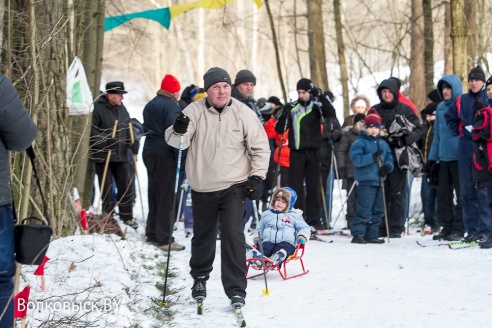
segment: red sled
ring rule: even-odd
[[[295,250],[294,254],[290,255],[284,262],[279,265],[277,263],[266,257],[263,257],[264,262],[265,266],[265,273],[272,271],[278,271],[283,280],[286,280],[298,277],[309,273],[309,270],[306,270],[302,258],[304,254],[305,250],[305,244],[298,243]],[[256,264],[263,260],[260,258],[251,258],[246,260],[247,266],[247,271],[246,275],[248,279],[254,278],[263,275],[263,266],[260,264]],[[297,260],[300,265],[302,270],[301,273],[289,276],[287,272],[287,268],[288,264]],[[249,270],[250,268],[262,272],[251,276],[248,276]]]

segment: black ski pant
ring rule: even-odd
[[[199,192],[192,190],[192,203],[194,218],[194,233],[191,243],[190,273],[193,278],[204,277],[207,281],[212,270],[216,252],[216,244],[217,228],[220,220],[221,246],[221,274],[224,291],[229,298],[237,295],[245,297],[247,284],[246,275],[246,262],[245,241],[242,221],[245,209],[246,183],[240,183],[223,190],[212,192]]]
[[[404,230],[403,222],[406,190],[406,178],[407,172],[401,170],[396,162],[394,162],[394,168],[392,172],[387,175],[385,182],[385,191],[388,225],[390,234],[396,235],[397,234],[401,234]],[[383,219],[379,228],[379,236],[386,236],[385,220]]]
[[[174,212],[177,216],[177,212],[172,209],[174,194],[174,189],[176,181],[176,176],[177,158],[172,156],[161,156],[155,153],[144,151],[143,156],[144,163],[147,169],[148,181],[148,201],[149,209],[145,234],[147,238],[156,240],[159,245],[168,245],[170,236],[175,221]],[[177,209],[179,200],[176,196],[175,208]],[[171,242],[175,241],[171,236]]]
[[[117,205],[119,209],[120,218],[124,221],[133,220],[133,205],[135,197],[135,190],[133,176],[130,162],[109,162],[109,163],[105,178],[104,189],[100,191],[102,196],[103,208],[103,213],[110,213],[114,208]],[[101,186],[104,172],[105,163],[96,163],[95,166],[97,177],[98,175],[99,186]],[[113,176],[116,183],[117,193],[117,203],[116,205],[112,199],[113,181]]]
[[[306,222],[311,226],[316,226],[320,224],[320,213],[321,203],[320,198],[321,194],[320,173],[320,169],[319,150],[315,149],[307,149],[305,150],[291,150],[290,156],[289,179],[290,186],[297,194],[297,200],[294,206],[299,209],[303,210],[303,214]],[[304,179],[306,186],[306,197],[304,191]],[[304,197],[305,199],[305,207],[304,204]]]
[[[464,235],[463,213],[461,203],[459,178],[458,169],[458,162],[456,161],[447,162],[439,161],[438,178],[438,188],[437,192],[438,204],[438,211],[441,224],[443,228],[443,234],[447,235],[452,234],[456,234],[460,236]],[[454,191],[456,194],[457,202],[455,206],[454,202]]]

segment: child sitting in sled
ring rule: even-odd
[[[293,204],[296,202],[297,196],[294,190],[288,187],[276,189],[273,193],[269,209],[263,212],[259,229],[264,256],[268,257],[279,266],[291,255],[295,252],[297,243],[305,244],[310,235],[310,226],[303,220],[302,212],[293,208]],[[261,258],[260,252],[255,249],[249,249],[246,258]],[[261,265],[261,261],[255,261],[255,265]]]

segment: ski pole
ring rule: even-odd
[[[388,243],[390,243],[389,232],[388,218],[387,216],[386,197],[385,192],[384,181],[383,176],[380,176],[380,182],[382,190],[383,199],[384,211],[384,216],[385,220],[386,230],[387,235]],[[378,166],[379,170],[381,169],[382,165],[382,160],[380,159],[378,159]]]
[[[359,183],[356,181],[355,180],[351,187],[348,193],[347,192],[347,197],[345,201],[343,203],[340,212],[339,212],[333,225],[333,227],[335,226],[338,219],[343,210],[345,205],[348,201],[349,196],[350,196],[354,189],[354,187]]]
[[[173,198],[172,205],[171,218],[175,217],[174,216],[174,212],[176,209],[175,202],[176,204],[178,190],[180,171],[183,147],[183,135],[181,135],[179,145],[178,158],[176,172],[175,185]],[[163,299],[162,304],[167,305],[165,298],[166,296],[166,291],[168,275],[170,258],[171,245],[172,243],[173,224],[171,224],[170,227],[168,246],[167,259],[164,284],[163,291]]]
[[[257,223],[258,238],[258,242],[260,250],[261,255],[262,253],[261,260],[262,265],[263,269],[263,272],[265,284],[265,289],[262,291],[263,295],[268,296],[270,295],[270,292],[268,288],[267,281],[265,265],[264,257],[263,255],[262,234],[260,228],[260,224],[258,216],[258,211],[256,207],[257,206],[253,206],[253,212],[255,217],[256,225]]]
[[[323,181],[321,175],[320,176],[321,191],[322,197],[323,207],[325,215],[325,221],[327,229],[330,229],[330,222],[329,220],[327,208],[325,194],[324,190]]]

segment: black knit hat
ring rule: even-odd
[[[228,73],[223,69],[216,67],[212,67],[214,68],[211,68],[205,73],[203,77],[204,81],[204,90],[207,91],[210,86],[218,82],[225,82],[231,84],[231,79]]]
[[[303,90],[308,91],[315,87],[314,86],[311,80],[306,78],[301,78],[297,83],[296,90]]]
[[[365,114],[361,113],[360,113],[353,115],[353,123],[354,125],[359,122],[364,121],[365,117]]]
[[[246,69],[243,69],[237,73],[234,84],[237,85],[242,84],[240,83],[252,82],[255,86],[256,84],[256,78],[252,72]]]
[[[488,80],[486,82],[486,88],[487,86],[492,84],[492,76],[490,76]]]
[[[468,75],[468,80],[474,79],[476,80],[480,80],[484,82],[486,82],[486,79],[484,71],[482,70],[480,66],[476,66],[476,67],[471,69]]]
[[[275,104],[277,106],[281,106],[282,104],[279,98],[275,96],[270,96],[272,97],[268,98],[267,102],[269,102]]]
[[[442,100],[437,89],[433,89],[427,94],[427,98],[431,100],[434,103],[440,103]]]
[[[436,114],[436,110],[438,105],[435,103],[430,103],[424,108],[423,113],[425,115],[434,115]]]

